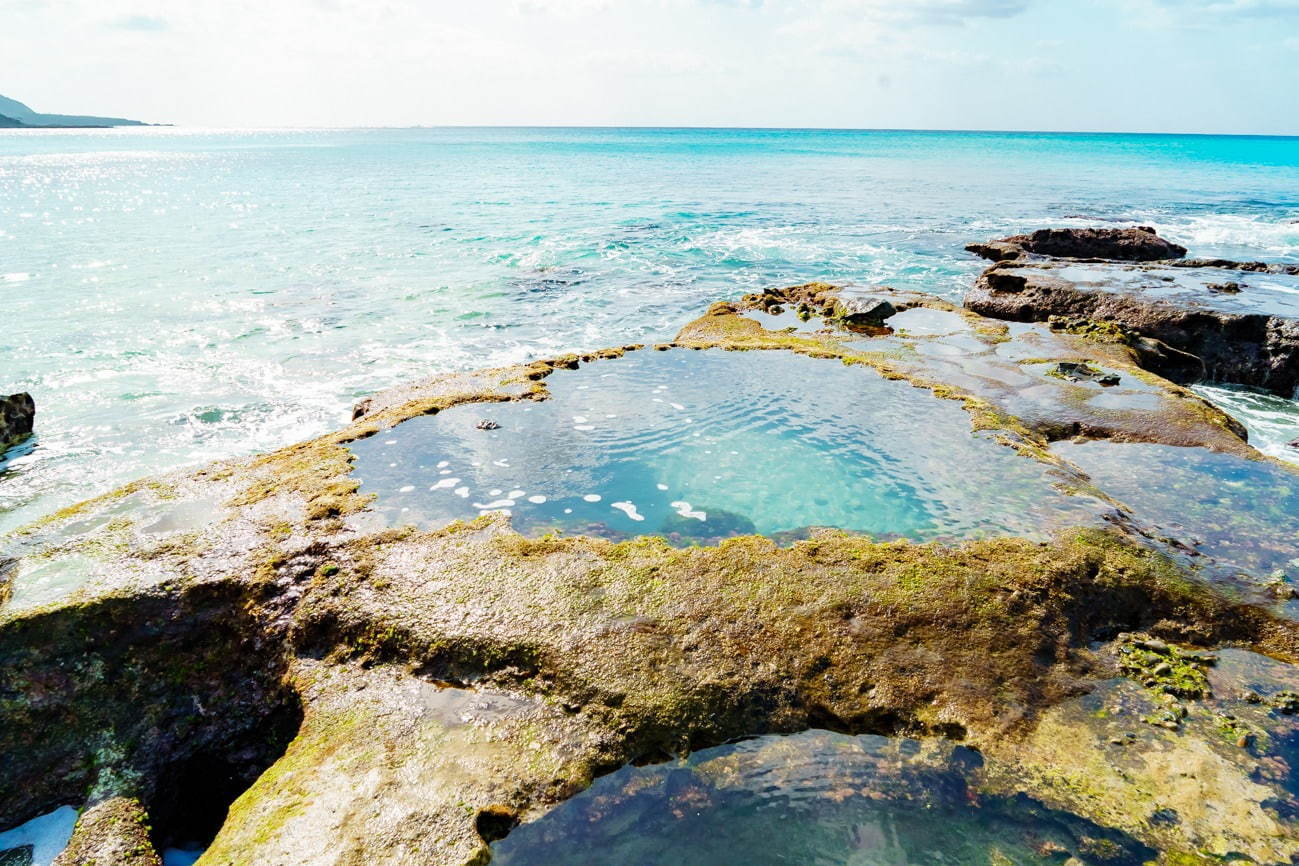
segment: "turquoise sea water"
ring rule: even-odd
[[[0,131],[0,391],[30,390],[37,400],[39,437],[9,460],[0,483],[0,531],[147,473],[270,448],[338,426],[364,393],[442,370],[463,369],[621,343],[665,339],[712,300],[759,287],[816,279],[884,283],[958,298],[982,268],[963,243],[1043,225],[1148,223],[1202,255],[1299,262],[1299,138],[818,131],[478,129],[217,132],[153,128],[145,131]],[[1281,438],[1290,429],[1274,405],[1265,428]]]

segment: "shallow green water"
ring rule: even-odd
[[[1275,574],[1299,585],[1299,471],[1269,462],[1210,452],[1204,449],[1150,444],[1105,442],[1063,442],[1055,444],[1051,450],[1083,469],[1102,490],[1128,505],[1139,522],[1190,547],[1219,567],[1261,577]]]
[[[664,533],[680,544],[754,532],[773,534],[827,526],[880,535],[929,539],[1017,533],[1039,536],[1048,526],[1092,519],[1085,502],[1054,491],[1046,467],[970,431],[970,416],[956,403],[866,369],[784,352],[667,351],[641,350],[623,358],[584,365],[577,371],[558,371],[545,380],[553,397],[541,402],[466,405],[410,421],[353,445],[362,492],[379,494],[374,508],[396,523],[436,526],[495,510],[508,511],[516,528],[531,535],[553,530],[608,535]],[[497,430],[476,429],[482,419],[501,425]]]
[[[531,824],[519,827],[494,847],[493,866],[778,866],[987,866],[1057,864],[1072,856],[1108,866],[1140,866],[1154,854],[1129,838],[1022,798],[977,797],[967,781],[982,760],[975,751],[872,736],[851,737],[815,731],[788,737],[768,737],[701,751],[682,762],[618,770]]]

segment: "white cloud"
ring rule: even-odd
[[[0,57],[5,57],[3,92],[42,110],[107,114],[194,125],[400,125],[426,123],[653,123],[991,127],[1024,124],[1023,105],[1032,104],[1056,127],[1160,126],[1146,119],[1153,107],[1138,101],[1116,122],[1125,104],[1096,94],[1121,91],[1135,74],[1169,89],[1167,124],[1185,123],[1184,106],[1221,92],[1267,94],[1251,116],[1278,117],[1265,106],[1283,103],[1296,92],[1296,51],[1272,51],[1265,63],[1249,45],[1282,43],[1299,37],[1264,17],[1299,7],[1299,0],[1102,0],[1083,7],[1060,0],[390,0],[0,0]],[[1237,37],[1205,52],[1211,31],[1176,25],[1178,21],[1216,22],[1229,15]],[[1158,14],[1168,23],[1152,35],[1131,16]],[[1016,93],[1020,100],[988,100],[989,93]]]

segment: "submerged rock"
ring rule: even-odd
[[[994,261],[1018,260],[1029,254],[1062,258],[1099,259],[1122,261],[1152,261],[1183,258],[1187,252],[1186,248],[1159,237],[1154,228],[1143,226],[1134,228],[1078,228],[1044,229],[995,241],[968,244],[966,250]]]
[[[10,445],[24,438],[33,432],[35,409],[35,404],[30,394],[23,392],[0,398],[0,452]]]
[[[32,866],[33,860],[33,845],[25,845],[18,847],[0,851],[0,866]]]

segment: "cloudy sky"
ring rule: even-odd
[[[402,0],[0,0],[0,91],[41,111],[98,113],[208,127],[482,124],[714,125],[1239,132],[1299,134],[1299,0]]]

